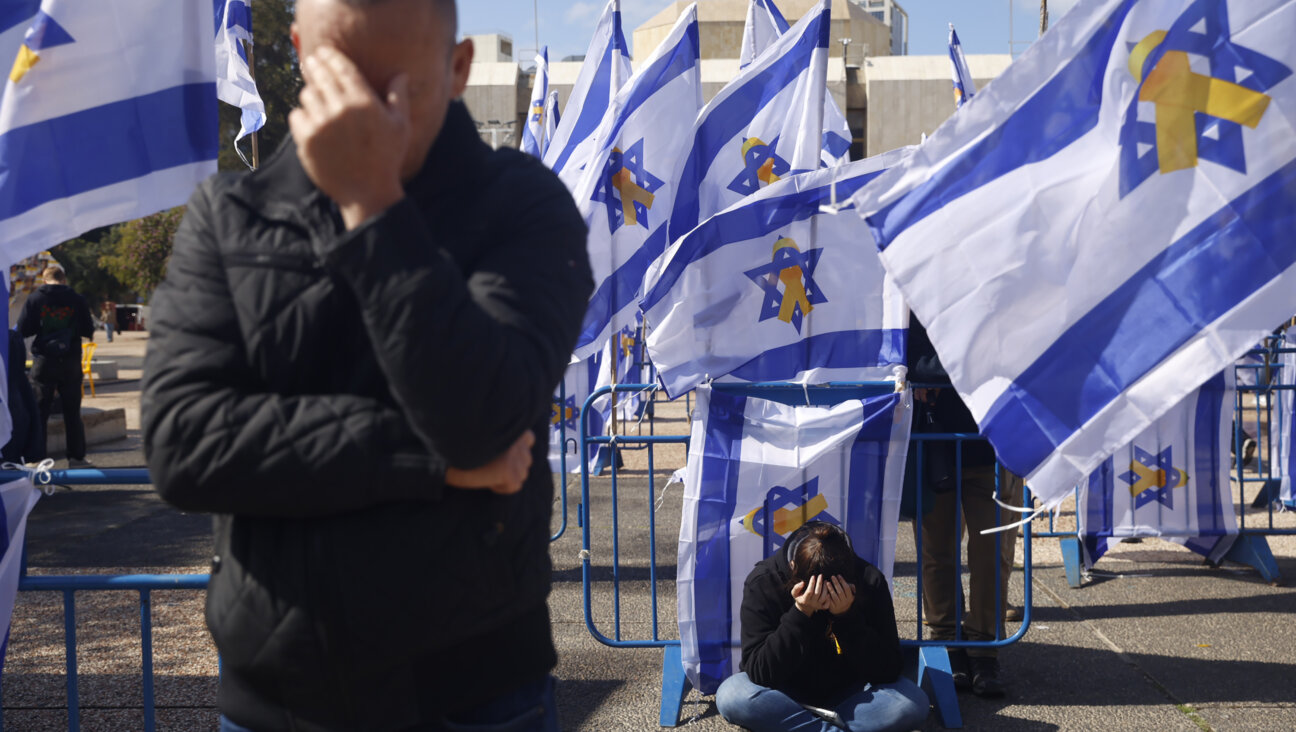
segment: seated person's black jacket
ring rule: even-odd
[[[830,708],[869,683],[882,684],[898,681],[902,671],[902,659],[891,595],[885,575],[862,558],[856,558],[858,577],[855,601],[848,612],[837,618],[825,610],[808,617],[796,608],[788,583],[792,572],[782,549],[756,565],[745,581],[741,608],[742,638],[741,668],[754,683],[786,693],[798,702]]]
[[[552,394],[568,363],[592,287],[583,222],[564,185],[537,161],[514,150],[493,151],[481,141],[465,106],[455,102],[422,170],[405,186],[406,198],[354,230],[345,232],[336,207],[306,176],[290,140],[257,172],[212,177],[195,192],[178,232],[165,281],[154,296],[142,400],[145,448],[154,485],[164,499],[184,510],[218,513],[206,618],[223,662],[219,709],[237,723],[258,730],[403,730],[423,726],[443,713],[480,705],[548,672],[556,663],[546,604],[551,582],[548,541],[553,492],[545,438]],[[445,468],[476,469],[500,455],[528,428],[537,434],[530,474],[516,496],[445,486]]]

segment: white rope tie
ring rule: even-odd
[[[51,472],[55,465],[55,459],[47,458],[34,466],[6,462],[0,465],[0,469],[18,471],[25,473],[30,481],[35,485],[42,488],[46,495],[50,496],[54,494],[53,478]]]

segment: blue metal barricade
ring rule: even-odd
[[[657,557],[654,449],[665,444],[688,444],[689,435],[590,435],[588,419],[580,419],[581,454],[591,445],[606,445],[615,450],[631,446],[648,450],[648,489],[646,499],[649,550],[648,563],[650,630],[646,637],[627,637],[622,628],[622,613],[621,482],[615,460],[607,485],[611,507],[611,560],[609,581],[611,588],[611,629],[598,625],[593,608],[595,577],[590,509],[592,494],[591,470],[582,469],[581,502],[578,511],[582,528],[582,573],[584,616],[588,631],[598,641],[613,648],[663,648],[660,725],[676,726],[688,684],[683,671],[680,642],[676,632],[663,633],[659,621],[660,599],[658,593],[659,568]],[[918,613],[916,639],[901,642],[916,659],[917,681],[928,690],[945,727],[962,726],[952,680],[948,650],[952,648],[1002,647],[1019,641],[1029,629],[1031,615],[1031,524],[1024,524],[1023,577],[1025,603],[1022,621],[1016,632],[1004,637],[997,629],[994,641],[971,641],[961,636],[962,610],[956,616],[956,640],[923,640],[921,519],[914,539],[918,554],[917,587]],[[828,406],[849,399],[893,393],[894,383],[883,382],[805,386],[797,384],[712,384],[714,390],[741,393],[793,405]],[[933,442],[953,442],[960,462],[963,442],[984,439],[974,434],[929,434],[913,436],[919,455],[919,477],[921,482],[921,452]],[[598,399],[613,394],[640,391],[657,392],[653,385],[637,384],[600,388],[587,399],[582,417]],[[961,505],[962,478],[956,480],[956,505]],[[998,617],[1003,615],[1002,601],[996,600]],[[956,564],[954,577],[961,578],[961,565]],[[996,584],[1008,581],[996,571]],[[1002,516],[1001,525],[1016,520]],[[920,490],[918,516],[922,516]],[[996,568],[1000,550],[996,542]],[[960,578],[956,592],[963,592]],[[1002,473],[996,472],[996,485]],[[956,516],[956,528],[962,519]]]
[[[151,593],[159,591],[191,590],[206,590],[209,574],[149,575],[117,575],[27,576],[24,570],[18,586],[19,592],[57,592],[63,595],[68,729],[74,732],[80,728],[79,714],[80,710],[77,665],[76,612],[76,593],[90,591],[115,591],[135,592],[139,594],[142,658],[144,729],[151,732],[155,729],[155,707],[152,638],[153,633]],[[92,469],[50,471],[51,483],[59,485],[141,485],[151,483],[147,469]],[[25,473],[13,471],[0,471],[0,483],[25,477]],[[0,730],[3,730],[3,710],[0,708]]]

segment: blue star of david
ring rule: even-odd
[[[790,171],[790,164],[776,153],[780,137],[777,137],[767,145],[755,145],[744,155],[744,168],[729,186],[729,190],[744,196],[750,195],[759,191],[762,187],[762,182],[759,177],[761,169],[768,161],[773,160],[771,173],[780,177],[786,176]]]
[[[1277,60],[1234,43],[1231,39],[1227,3],[1223,0],[1196,0],[1173,24],[1162,43],[1145,60],[1144,69],[1153,69],[1168,51],[1181,51],[1209,59],[1211,77],[1263,93],[1290,76],[1292,71]],[[1137,93],[1130,103],[1120,135],[1120,196],[1124,197],[1159,171],[1156,122],[1138,120],[1139,100]],[[1215,118],[1199,112],[1195,115],[1198,157],[1243,174],[1247,173],[1242,125],[1232,121]],[[1241,66],[1251,74],[1239,82],[1236,70]],[[1195,32],[1189,29],[1204,21],[1205,32]],[[1145,145],[1149,148],[1140,154],[1139,145]]]
[[[1171,446],[1156,455],[1134,446],[1134,460],[1149,471],[1161,471],[1164,477],[1159,486],[1153,481],[1134,497],[1134,508],[1137,509],[1155,501],[1170,509],[1174,509],[1173,490],[1186,484],[1186,477],[1182,471],[1174,467]],[[1149,480],[1146,475],[1140,475],[1133,469],[1117,477],[1134,487]]]
[[[605,204],[610,231],[614,233],[624,225],[625,214],[620,192],[614,181],[614,177],[623,169],[631,175],[634,183],[650,194],[654,193],[664,185],[664,181],[655,177],[644,168],[643,153],[644,140],[640,139],[623,152],[614,150],[608,160],[603,179],[595,188],[591,200]],[[648,207],[636,201],[633,206],[637,216],[637,224],[649,230]]]
[[[551,407],[551,425],[553,430],[565,429],[574,432],[577,428],[577,424],[580,414],[580,409],[577,405],[575,396],[569,396],[560,406],[556,401]],[[567,416],[566,420],[561,418]]]
[[[799,268],[806,297],[811,306],[829,302],[812,277],[823,253],[823,249],[813,249],[803,253],[789,247],[780,249],[774,254],[772,263],[744,272],[765,293],[758,322],[763,322],[779,315],[787,293],[780,276],[786,268]],[[798,303],[793,312],[792,324],[800,334],[805,314]]]
[[[752,530],[767,539],[767,550],[776,550],[781,548],[785,542],[786,535],[774,530],[767,530],[767,521],[777,521],[774,514],[781,509],[797,512],[819,495],[818,476],[795,488],[775,486],[767,493],[762,509],[755,512],[752,516]],[[805,515],[797,516],[796,526],[812,520],[823,521],[840,526],[840,521],[825,509],[814,513],[806,510]],[[792,533],[793,529],[785,534]]]

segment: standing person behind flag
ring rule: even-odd
[[[50,265],[43,271],[44,284],[31,295],[24,305],[17,327],[23,337],[32,337],[33,369],[32,375],[43,429],[37,452],[43,456],[47,453],[46,436],[53,399],[56,393],[60,396],[66,439],[66,453],[70,468],[88,467],[84,427],[80,413],[82,394],[81,338],[93,341],[94,327],[89,307],[84,298],[68,285],[66,274],[60,265]]]
[[[472,42],[455,43],[457,16],[454,0],[297,0],[292,36],[306,81],[287,142],[258,171],[210,178],[192,197],[163,283],[155,293],[141,407],[145,449],[154,483],[164,499],[185,510],[218,514],[206,620],[223,661],[219,703],[225,730],[395,730],[493,727],[557,731],[551,670],[557,664],[547,605],[552,573],[548,549],[554,489],[542,443],[552,393],[568,361],[592,285],[584,248],[585,228],[565,186],[538,161],[515,150],[490,150],[461,101],[473,58]]]
[[[114,340],[114,332],[118,329],[117,304],[110,300],[105,300],[101,306],[101,320],[104,324],[107,342],[111,344]]]
[[[1002,524],[995,499],[996,481],[996,454],[987,441],[963,442],[960,465],[953,444],[927,443],[926,450],[946,450],[942,464],[961,471],[961,510],[968,532],[969,610],[963,615],[962,632],[956,627],[957,606],[962,600],[955,569],[965,527],[955,522],[958,509],[954,475],[924,476],[933,485],[934,501],[922,518],[922,558],[924,619],[933,640],[993,641],[1004,638],[1004,622],[1008,609],[1008,586],[1015,551],[1016,531],[985,535],[980,532]],[[956,648],[948,651],[955,688],[987,697],[1001,697],[1007,692],[1000,676],[997,647],[968,649]],[[977,433],[977,425],[966,405],[953,388],[917,389],[915,416],[925,410],[933,416],[940,432]],[[922,324],[911,315],[909,333],[909,378],[913,384],[949,384],[949,378]],[[1005,469],[1001,472],[1002,490],[999,499],[1013,506],[1021,503],[1023,480]]]
[[[854,553],[848,534],[838,526],[822,521],[809,521],[789,536],[780,551],[757,564],[744,583],[742,606],[742,671],[724,680],[716,694],[717,709],[726,720],[755,732],[844,728],[854,732],[915,729],[925,721],[930,703],[921,688],[901,675],[903,665],[890,589],[883,573]]]

